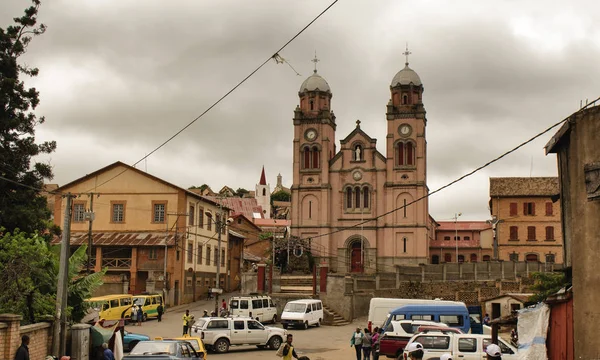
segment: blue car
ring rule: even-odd
[[[124,351],[130,351],[141,341],[147,341],[151,338],[145,335],[132,333],[129,332],[124,330],[124,334],[123,343]]]

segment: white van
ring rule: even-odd
[[[253,295],[248,296],[243,296],[230,298],[229,307],[233,316],[251,317],[262,323],[267,322],[277,323],[277,309],[270,296]]]
[[[412,299],[384,298],[371,298],[368,317],[368,327],[371,332],[374,327],[381,327],[386,320],[390,311],[401,306],[415,304],[429,304],[431,303],[441,305],[459,304],[464,305],[464,303],[453,301],[440,300]]]
[[[323,312],[323,306],[321,300],[311,299],[299,300],[291,301],[286,304],[281,316],[281,321],[284,329],[286,329],[290,326],[295,326],[307,329],[311,325],[321,326],[320,325],[324,317]]]

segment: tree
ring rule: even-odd
[[[46,29],[45,25],[36,23],[40,0],[32,0],[33,5],[26,9],[23,16],[14,18],[15,24],[4,29],[0,27],[0,176],[8,180],[0,179],[0,224],[9,231],[17,229],[30,233],[45,230],[50,214],[45,197],[41,195],[39,190],[43,187],[44,179],[52,179],[53,175],[51,165],[33,161],[32,158],[39,155],[52,153],[56,148],[56,141],[35,143],[35,127],[45,121],[44,117],[37,117],[33,112],[39,103],[39,92],[34,88],[26,88],[19,76],[23,75],[33,77],[38,75],[39,69],[19,64],[18,60],[26,51],[33,37],[43,34]]]
[[[566,277],[564,273],[548,273],[536,272],[531,275],[535,282],[531,288],[536,293],[529,300],[533,302],[540,302],[546,300],[547,297],[557,292],[564,287],[568,285]]]
[[[249,192],[247,189],[243,188],[238,188],[235,193],[235,195],[241,198],[242,198],[246,195],[250,193]]]
[[[271,195],[271,201],[278,201],[287,202],[291,201],[291,194],[285,191],[281,190]]]

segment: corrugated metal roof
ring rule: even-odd
[[[253,219],[254,217],[253,213],[255,212],[261,214],[263,209],[258,204],[257,200],[254,198],[249,198],[229,197],[221,198],[214,196],[208,196],[206,197],[215,202],[220,203],[224,206],[233,210],[234,215],[238,214],[242,214],[249,219]]]
[[[175,234],[171,233],[167,235],[163,232],[93,232],[92,237],[92,242],[94,246],[165,246],[165,238],[168,246],[172,246],[175,242]],[[88,243],[88,232],[78,232],[76,233],[71,233],[70,244],[73,245],[82,245]],[[52,241],[53,244],[59,244],[62,238],[58,237],[55,237]],[[182,239],[186,234],[178,234],[177,238]]]
[[[558,177],[497,177],[499,178],[490,177],[490,196],[495,197],[499,196],[503,197],[512,196],[550,196],[559,194],[559,186]]]

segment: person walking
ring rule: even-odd
[[[227,304],[224,298],[223,300],[222,298],[221,309],[227,311]]]
[[[140,326],[142,325],[143,315],[143,309],[141,305],[138,305],[137,318],[137,322],[138,326]]]
[[[157,308],[157,314],[158,322],[160,322],[162,321],[162,317],[164,310],[164,308],[162,302],[160,302]]]
[[[501,349],[498,345],[494,344],[489,344],[486,349],[487,360],[502,360],[502,354]]]
[[[109,347],[107,343],[103,343],[102,345],[103,351],[103,360],[115,360],[114,354],[110,348]]]
[[[288,334],[286,339],[286,343],[284,344],[283,353],[283,359],[286,360],[291,360],[292,358],[299,359],[297,354],[296,353],[292,344],[293,339],[293,335],[292,334]]]
[[[379,358],[379,340],[380,336],[379,329],[378,327],[375,327],[373,332],[372,339],[372,348],[373,360],[378,360]]]
[[[364,336],[364,334],[362,333],[360,328],[357,328],[355,332],[352,334],[351,341],[351,347],[354,346],[356,354],[356,358],[357,360],[361,360],[361,356],[362,344]]]
[[[421,344],[417,342],[413,342],[406,347],[405,351],[407,351],[409,359],[414,360],[422,360],[424,355],[423,347],[422,344]]]
[[[191,322],[192,317],[189,313],[189,310],[186,310],[185,314],[182,316],[183,324],[183,335],[186,335],[188,332],[189,326],[190,320]]]
[[[29,350],[28,346],[30,341],[30,337],[27,335],[23,335],[21,338],[22,342],[20,346],[17,350],[14,360],[28,360],[30,359],[29,354]]]
[[[370,332],[367,327],[364,330],[364,335],[362,343],[363,359],[364,360],[371,360],[372,342],[372,337]]]

